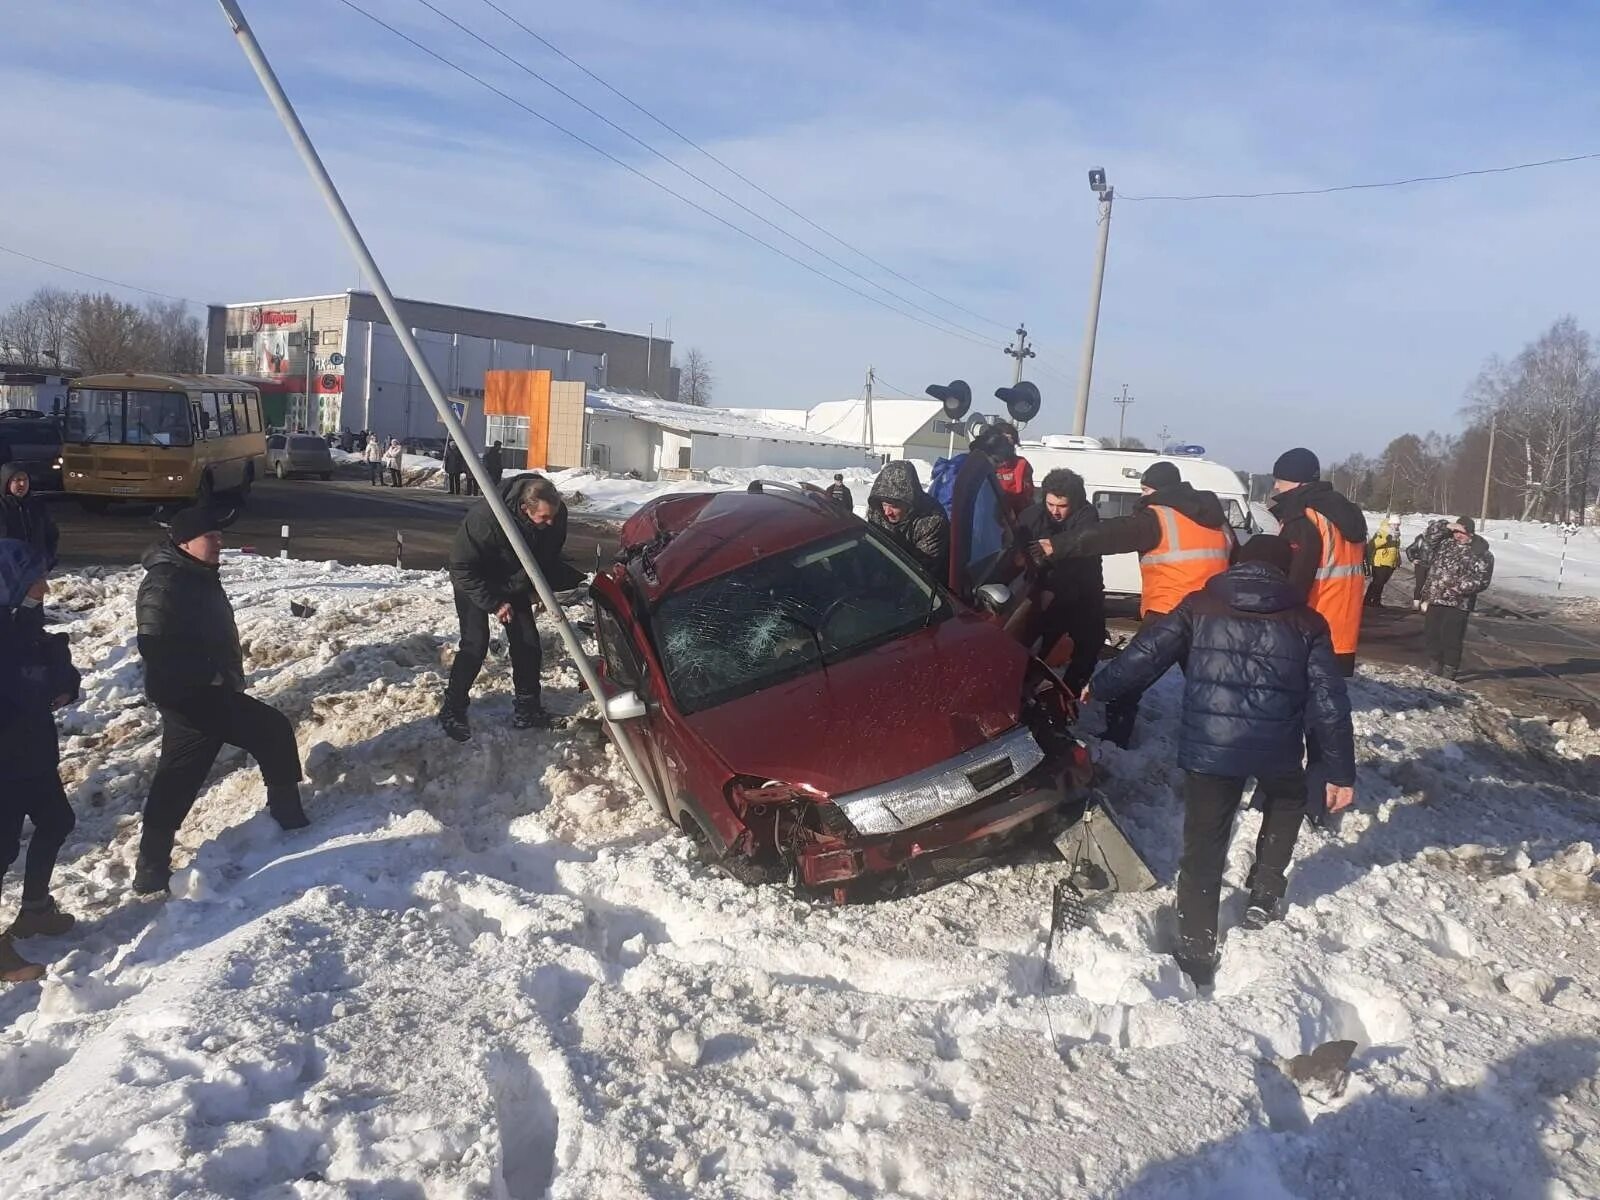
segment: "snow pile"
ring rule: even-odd
[[[1040,854],[895,903],[834,910],[710,874],[646,809],[610,752],[586,732],[513,733],[506,654],[490,655],[468,746],[444,741],[431,720],[455,638],[449,588],[440,575],[230,556],[222,569],[238,608],[253,690],[294,716],[309,763],[311,830],[284,835],[263,815],[260,779],[238,755],[225,757],[181,837],[174,898],[141,902],[127,892],[139,808],[157,750],[157,718],[140,699],[131,618],[138,573],[91,571],[57,581],[53,594],[87,674],[85,699],[66,712],[65,777],[81,818],[58,875],[60,899],[83,921],[74,937],[22,947],[55,964],[45,982],[0,992],[0,1176],[10,1197],[225,1195],[296,1197],[1032,1197],[1600,1196],[1600,883],[1594,791],[1600,738],[1584,723],[1519,721],[1409,670],[1365,669],[1354,687],[1363,805],[1336,832],[1304,835],[1283,923],[1227,937],[1216,995],[1199,998],[1160,950],[1171,933],[1170,888],[1117,900],[1043,962],[1050,892],[1063,866]],[[1163,882],[1173,877],[1181,822],[1173,762],[1178,680],[1154,688],[1135,751],[1104,750],[1105,785]],[[1340,1037],[1357,1044],[1344,1091],[1303,1095],[1276,1064]],[[1236,927],[1256,816],[1244,815],[1231,860],[1223,924]],[[545,687],[552,708],[577,713],[585,700],[549,636]]]
[[[1600,549],[1600,526],[1578,526],[1569,536],[1559,524],[1533,521],[1489,520],[1477,530],[1487,540],[1495,557],[1495,572],[1489,595],[1501,590],[1568,602],[1575,611],[1600,614]],[[1407,514],[1400,517],[1403,541],[1407,545],[1439,515],[1454,521],[1449,514]],[[1369,532],[1375,532],[1384,513],[1368,512]]]
[[[659,496],[683,493],[743,489],[756,480],[813,485],[822,489],[834,483],[834,474],[842,474],[855,499],[857,512],[864,515],[866,500],[877,472],[866,468],[839,469],[786,467],[762,467],[746,468],[713,467],[703,480],[671,481],[648,481],[608,475],[588,469],[571,469],[548,474],[576,510],[596,515],[624,518]],[[931,479],[932,464],[913,459],[925,487]],[[582,498],[575,503],[570,500],[575,492]]]

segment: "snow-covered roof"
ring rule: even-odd
[[[874,399],[872,406],[872,442],[877,445],[902,445],[916,436],[929,421],[943,416],[942,404],[934,399]],[[807,428],[812,432],[858,444],[866,441],[866,407],[864,399],[857,398],[817,404],[807,414]]]
[[[592,388],[587,394],[587,407],[591,413],[609,413],[629,416],[681,434],[700,434],[818,445],[854,445],[849,439],[763,418],[748,410],[719,409],[671,402],[647,396]]]

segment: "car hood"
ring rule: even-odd
[[[995,737],[1018,723],[1027,652],[993,622],[974,614],[962,613],[912,634],[801,677],[687,717],[687,723],[735,774],[811,786],[834,796],[903,776],[957,755]]]

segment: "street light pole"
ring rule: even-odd
[[[1073,433],[1079,435],[1084,434],[1086,425],[1099,313],[1109,238],[1114,192],[1107,182],[1103,168],[1094,168],[1089,171],[1090,187],[1099,195],[1098,241],[1078,384]]]
[[[462,448],[472,447],[472,442],[446,398],[376,262],[290,102],[236,0],[218,0],[227,21],[355,257],[372,282],[374,294],[451,439]],[[626,726],[609,718],[602,681],[502,498],[476,453],[467,453],[466,464],[547,613],[552,617],[565,647],[637,785],[660,814],[667,815],[667,809],[651,777],[645,771]]]

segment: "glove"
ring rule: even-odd
[[[1026,552],[1029,559],[1035,566],[1042,565],[1048,557],[1038,541],[1030,541],[1026,547]]]

